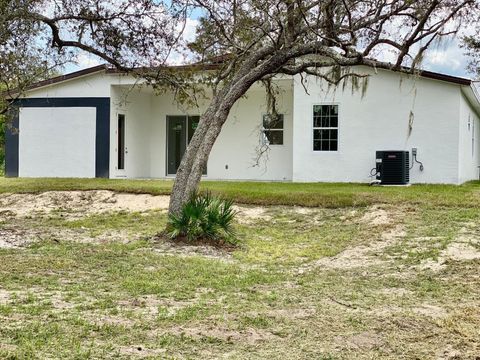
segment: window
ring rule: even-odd
[[[313,105],[313,151],[338,151],[338,105]]]
[[[277,116],[267,115],[263,115],[263,138],[266,144],[271,145],[283,145],[284,122],[284,118],[283,114],[278,114]]]

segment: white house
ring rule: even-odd
[[[271,129],[263,129],[263,121],[266,110],[266,95],[262,86],[256,85],[236,104],[211,153],[205,175],[205,179],[259,180],[308,182],[371,182],[370,170],[375,167],[375,150],[417,150],[417,159],[425,165],[422,172],[418,163],[411,161],[410,179],[411,183],[446,183],[459,184],[479,177],[480,153],[480,99],[471,80],[423,71],[418,77],[397,72],[364,68],[364,72],[371,75],[366,93],[331,87],[311,76],[305,77],[307,93],[297,77],[275,79],[280,91],[278,102],[283,119]],[[207,103],[200,104],[198,108],[187,108],[174,102],[172,93],[158,95],[146,86],[135,85],[135,79],[102,66],[98,66],[38,83],[15,103],[19,109],[6,139],[6,176],[36,177],[170,178],[174,176],[185,148]],[[257,164],[258,148],[269,141],[269,150]]]

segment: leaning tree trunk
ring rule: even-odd
[[[232,107],[239,98],[246,92],[253,82],[251,81],[245,81],[227,87],[223,89],[215,95],[206,111],[201,117],[197,128],[189,144],[183,157],[177,172],[170,200],[169,211],[170,214],[179,214],[183,205],[198,188],[204,167],[205,167],[212,148],[221,131],[222,127],[226,120]]]
[[[239,98],[243,96],[254,83],[286,62],[291,56],[290,49],[279,53],[257,66],[258,62],[272,50],[267,46],[257,52],[244,62],[232,80],[216,93],[206,111],[200,118],[199,124],[183,157],[177,172],[170,201],[169,214],[178,214],[181,210],[183,205],[198,188],[204,167],[205,167],[212,148],[233,106]]]

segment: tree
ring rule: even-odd
[[[13,20],[36,25],[50,39],[52,47],[61,51],[68,49],[79,49],[98,56],[121,70],[142,78],[158,89],[166,86],[175,89],[181,100],[185,100],[196,89],[187,78],[193,76],[191,71],[172,71],[167,66],[173,54],[186,55],[197,61],[195,79],[212,90],[212,97],[187,148],[177,173],[170,202],[170,213],[178,213],[184,203],[197,188],[211,150],[233,105],[255,82],[263,81],[267,89],[271,91],[271,80],[278,75],[315,75],[334,85],[346,80],[357,86],[365,76],[357,67],[361,65],[414,73],[419,67],[426,50],[442,38],[456,33],[461,26],[478,17],[478,0],[199,0],[174,0],[166,1],[140,0],[57,0],[51,8],[45,9],[45,1],[13,0],[7,3],[21,2],[23,10],[19,12],[13,6],[10,16]],[[199,21],[196,39],[187,45],[182,33],[188,18],[196,13]]]
[[[255,82],[263,79],[267,80],[278,74],[309,74],[317,76],[332,84],[348,79],[354,82],[363,76],[352,68],[359,65],[406,71],[402,66],[409,65],[412,72],[418,67],[427,48],[440,38],[455,33],[460,25],[459,20],[468,18],[468,9],[478,5],[472,1],[358,1],[354,0],[306,1],[285,0],[271,1],[234,1],[198,0],[192,4],[205,11],[196,41],[191,48],[207,61],[217,55],[232,54],[215,75],[213,85],[214,95],[210,105],[201,118],[200,123],[177,172],[170,207],[170,212],[177,212],[190,195],[197,187],[209,154],[233,105]],[[395,61],[391,63],[374,60],[382,50],[394,49]]]
[[[467,53],[470,57],[469,69],[471,73],[477,74],[478,77],[480,77],[480,35],[474,36],[468,36],[463,39],[463,45]],[[477,35],[480,30],[480,23],[477,27]]]

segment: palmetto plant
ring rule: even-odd
[[[189,241],[194,241],[202,239],[235,243],[235,233],[233,225],[233,221],[237,212],[233,208],[233,201],[214,196],[208,192],[204,194],[194,193],[186,204],[185,203],[181,211],[178,215],[174,214],[170,214],[167,230],[168,235],[173,239],[185,237]]]

